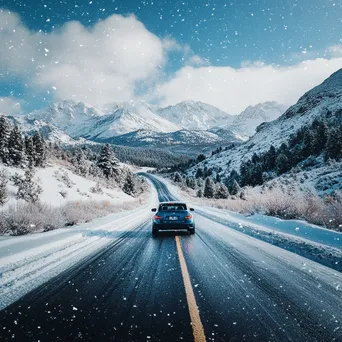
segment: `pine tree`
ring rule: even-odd
[[[8,196],[7,184],[8,182],[8,177],[7,173],[3,170],[1,170],[0,173],[0,205],[2,206],[7,202]]]
[[[217,173],[215,179],[215,180],[218,184],[221,180],[221,177],[219,173]]]
[[[12,130],[9,137],[8,142],[8,159],[10,164],[16,166],[22,166],[25,164],[26,160],[24,141],[21,132],[17,126],[15,126]]]
[[[6,164],[8,163],[8,142],[11,131],[11,126],[7,119],[3,116],[0,116],[0,161],[1,161]]]
[[[182,183],[183,181],[183,179],[181,175],[177,172],[176,172],[174,176],[174,182],[177,183]]]
[[[314,154],[315,150],[314,145],[315,147],[315,136],[313,133],[313,131],[306,127],[305,126],[303,141],[302,153],[305,158],[306,158],[309,156]]]
[[[271,145],[268,151],[269,152],[266,152],[264,159],[264,166],[265,164],[264,171],[266,171],[273,170],[275,166],[276,156],[276,150],[274,146],[272,145]]]
[[[207,157],[203,154],[199,154],[197,158],[197,162],[199,163],[205,160],[206,158]]]
[[[229,193],[228,189],[224,184],[220,183],[217,187],[215,193],[215,198],[220,199],[227,199],[229,197]]]
[[[204,189],[203,194],[204,197],[209,198],[214,198],[215,192],[215,186],[213,180],[209,177],[207,177],[205,181]]]
[[[342,156],[342,128],[341,126],[339,127],[334,127],[329,130],[329,133],[326,145],[325,154],[325,159],[330,159],[328,158],[339,160]]]
[[[314,153],[317,154],[324,150],[327,142],[328,134],[328,127],[326,123],[322,121],[320,121],[316,119],[313,123],[312,126],[315,131],[315,136]]]
[[[136,184],[133,173],[130,171],[128,171],[126,176],[124,184],[122,189],[125,193],[129,195],[134,196],[136,195]]]
[[[203,197],[203,193],[202,189],[199,189],[197,192],[196,196],[199,198],[202,198]]]
[[[32,138],[28,136],[25,136],[25,152],[26,154],[29,167],[33,167],[35,163],[35,156],[36,158],[34,147]]]
[[[285,154],[281,153],[282,154],[279,154],[276,160],[276,168],[279,175],[284,173],[289,170],[289,160]]]
[[[35,166],[39,167],[43,167],[45,163],[46,159],[46,151],[45,144],[38,131],[37,133],[35,133],[32,139],[35,153]]]
[[[233,195],[237,195],[241,190],[241,188],[236,180],[234,178],[232,185],[229,189],[230,194]]]
[[[118,178],[119,172],[119,162],[114,153],[110,145],[106,144],[102,149],[101,154],[97,163],[98,166],[102,171],[106,178],[110,178],[114,177]]]
[[[16,186],[18,186],[18,189],[16,197],[18,200],[21,199],[26,200],[24,201],[32,203],[36,203],[39,201],[39,197],[40,195],[43,191],[42,187],[33,180],[34,174],[34,173],[33,169],[28,169],[27,171],[26,169],[24,176],[21,176],[16,173],[12,178],[13,181]]]
[[[202,168],[198,168],[196,172],[195,178],[196,176],[197,180],[198,178],[202,178],[203,176],[203,169]]]

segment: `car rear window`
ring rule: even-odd
[[[174,204],[161,204],[159,207],[159,211],[177,211],[186,210],[186,204],[178,203]]]

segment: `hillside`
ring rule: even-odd
[[[324,124],[331,130],[337,127],[341,127],[342,119],[342,68],[332,75],[320,85],[314,88],[299,99],[297,103],[291,107],[280,117],[276,120],[268,123],[261,124],[257,129],[257,133],[246,142],[228,151],[224,151],[209,158],[205,161],[190,169],[188,173],[195,176],[197,169],[206,167],[212,169],[215,175],[218,171],[223,179],[227,179],[230,174],[233,170],[239,172],[241,164],[252,159],[253,155],[259,155],[269,150],[272,144],[275,149],[279,149],[283,143],[288,145],[291,139],[293,140],[295,135],[299,134],[298,140],[302,144],[304,131],[313,129],[313,124],[315,120]],[[310,166],[307,166],[308,162],[300,164],[300,168],[312,173],[314,169],[320,168],[326,165],[325,161],[317,156],[316,160],[311,162]],[[310,179],[310,185],[317,188],[319,180],[314,177],[305,177]],[[341,179],[334,180],[341,185]],[[291,149],[296,147],[295,141]],[[310,140],[309,132],[306,139]],[[310,156],[314,157],[313,152]],[[302,130],[303,132],[297,133]]]

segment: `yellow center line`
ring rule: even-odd
[[[202,323],[200,317],[199,312],[191,283],[190,278],[185,259],[183,254],[179,236],[176,236],[175,238],[181,269],[184,284],[185,288],[187,301],[192,325],[194,340],[196,342],[205,342],[206,340]]]

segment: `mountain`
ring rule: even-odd
[[[165,119],[185,129],[192,130],[207,130],[213,127],[226,126],[234,121],[234,116],[230,115],[223,111],[213,106],[198,101],[194,101],[188,100],[175,105],[162,108],[156,109],[156,114]]]
[[[279,148],[282,143],[288,143],[291,135],[296,133],[303,127],[309,128],[315,119],[325,122],[330,129],[342,125],[342,68],[332,75],[320,85],[309,91],[300,98],[296,104],[292,106],[282,115],[277,119],[273,121],[264,123],[258,126],[256,134],[247,141],[234,148],[222,152],[206,159],[206,166],[215,170],[223,169],[222,178],[227,177],[233,169],[239,172],[241,163],[250,159],[255,154],[259,154],[268,150],[272,144],[275,148]],[[319,167],[325,167],[330,163],[325,163],[323,159],[316,156],[313,164]],[[314,187],[319,188],[320,179],[313,175],[311,180]],[[200,163],[187,172],[194,175],[198,167],[204,167],[204,163]],[[331,167],[333,171],[342,166],[337,164]],[[303,176],[303,180],[310,178],[307,174]],[[322,171],[320,176],[328,176]],[[310,172],[305,169],[305,172]]]
[[[243,137],[247,140],[249,136],[250,137],[255,134],[257,127],[264,122],[267,122],[275,120],[283,114],[288,107],[273,101],[258,104],[254,106],[248,106],[245,110],[235,117],[234,121],[229,125],[228,124],[229,129],[233,131]]]
[[[80,102],[79,103],[69,100],[51,104],[46,108],[41,110],[35,111],[28,115],[28,119],[32,121],[42,121],[59,129],[74,138],[78,138],[82,137],[91,140],[102,139],[123,134],[140,129],[152,129],[159,132],[177,131],[179,127],[153,113],[147,104],[130,102],[128,103],[120,102],[113,104],[110,108],[102,109],[92,107]]]
[[[230,145],[233,143],[241,143],[241,141],[234,133],[224,129],[224,134],[221,136],[213,132],[200,130],[185,130],[185,129],[174,132],[157,132],[150,130],[141,129],[133,132],[103,140],[100,142],[107,142],[118,145],[142,147],[146,146],[147,147],[166,148],[175,152],[186,153],[190,153],[191,155],[195,155],[201,152],[208,152],[212,150],[213,146]]]

